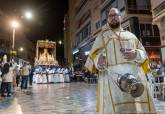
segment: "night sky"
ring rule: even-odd
[[[0,11],[4,13],[9,16],[14,15],[21,16],[25,10],[29,10],[30,9],[33,13],[34,17],[32,21],[30,22],[26,22],[24,21],[26,20],[22,19],[24,26],[26,26],[27,30],[25,33],[28,38],[35,42],[38,39],[45,39],[45,38],[56,41],[60,39],[63,39],[63,22],[64,14],[67,13],[68,7],[68,0],[0,0]]]

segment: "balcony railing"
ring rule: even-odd
[[[165,1],[162,3],[154,9],[153,10],[153,17],[156,17],[162,13],[165,12]]]
[[[151,12],[149,8],[150,6],[143,5],[139,6],[135,5],[128,5],[128,13],[133,14],[151,14]]]
[[[141,36],[142,44],[145,46],[160,46],[161,45],[160,41],[160,37],[158,36],[143,36],[142,38]]]

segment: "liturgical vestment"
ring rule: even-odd
[[[119,38],[116,34],[114,30],[113,32],[109,27],[105,27],[99,34],[94,43],[91,50],[85,65],[89,70],[93,72],[94,71],[98,68],[97,64],[98,58],[101,54],[105,55],[107,62],[106,68],[113,72],[108,72],[107,70],[103,72],[99,72],[98,88],[97,109],[98,114],[156,114],[156,112],[152,97],[151,97],[144,71],[141,66],[141,65],[147,58],[146,52],[140,41],[136,38],[136,36],[128,31],[123,31],[125,30],[120,31],[120,36]],[[144,90],[143,94],[139,97],[134,98],[128,93],[122,92],[115,81],[116,81],[118,76],[117,74],[125,74],[128,73],[132,74],[138,78],[143,84],[144,86]],[[135,49],[137,53],[137,55],[135,59],[130,61],[126,59],[124,59],[124,57],[120,50],[121,46],[122,43],[123,48],[131,49]]]

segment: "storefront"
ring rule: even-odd
[[[93,44],[94,40],[93,38],[92,41],[91,39],[89,43],[87,43],[80,48],[79,49],[75,49],[72,51],[73,57],[73,65],[75,69],[80,70],[81,70],[81,69],[84,65],[89,54]]]

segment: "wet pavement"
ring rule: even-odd
[[[24,93],[18,91],[14,97],[0,99],[0,114],[93,114],[96,110],[95,108],[96,104],[97,86],[96,84],[78,83],[59,83],[55,84],[34,84],[33,87],[32,92]],[[163,101],[155,100],[156,107],[158,112],[158,114],[164,114],[165,110],[165,101]]]

